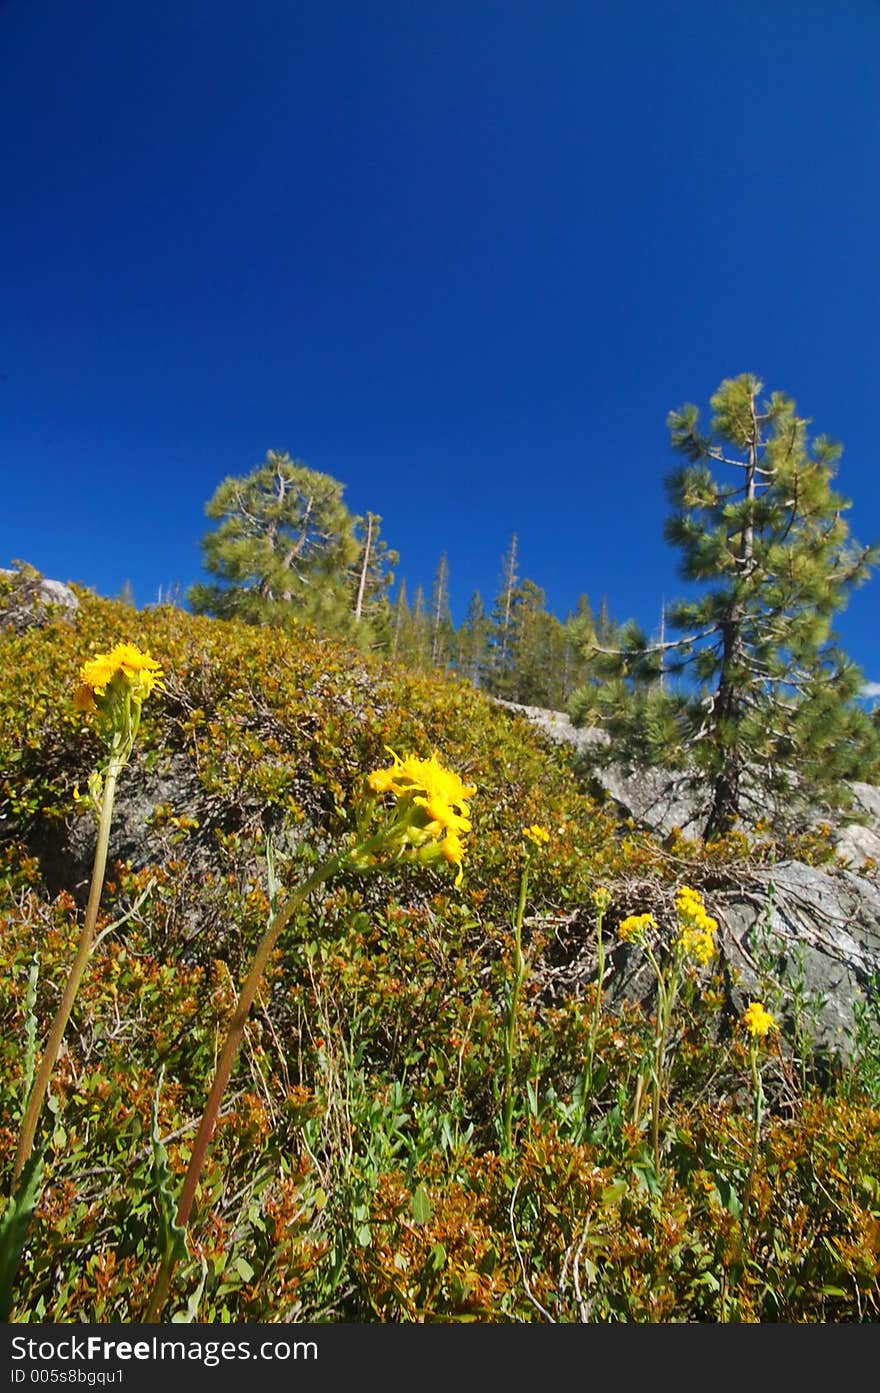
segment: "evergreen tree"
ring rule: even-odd
[[[489,659],[489,644],[490,622],[485,610],[480,592],[476,590],[471,599],[463,622],[456,637],[456,666],[461,676],[477,687],[483,686]]]
[[[603,646],[612,646],[615,642],[619,626],[611,616],[607,596],[603,595],[595,625],[597,642]]]
[[[418,585],[414,593],[412,605],[406,605],[400,616],[401,621],[398,638],[398,661],[417,671],[427,671],[431,665],[431,630],[422,587]]]
[[[706,838],[728,832],[739,819],[846,801],[845,780],[868,777],[878,758],[877,734],[857,700],[864,679],[839,648],[831,626],[851,587],[865,580],[879,553],[852,541],[843,514],[852,506],[831,487],[842,449],[823,436],[808,438],[808,420],[797,415],[794,401],[778,392],[762,400],[763,383],[749,373],[723,382],[711,400],[712,415],[708,433],[701,433],[697,408],[690,404],[669,415],[672,447],[687,461],[666,480],[672,509],[664,534],[681,551],[681,574],[698,588],[696,598],[669,607],[666,623],[682,637],[652,645],[634,631],[621,636],[616,680],[622,683],[618,731],[654,746],[686,758],[708,790]],[[633,701],[633,679],[653,668],[655,679],[648,695]],[[656,681],[663,655],[666,678],[678,679],[674,691]],[[654,728],[645,733],[645,711],[649,712]]]
[[[574,692],[588,680],[589,664],[585,655],[596,641],[597,624],[588,595],[582,594],[578,600],[574,611],[569,611],[562,626],[560,670],[558,676],[558,703],[561,710],[565,708]]]
[[[494,649],[485,685],[492,695],[520,704],[554,708],[561,702],[564,642],[563,625],[546,610],[546,593],[530,579],[526,578],[513,587],[508,597],[502,593],[505,605],[495,604]]]
[[[205,569],[219,579],[217,584],[192,586],[189,597],[193,611],[223,617],[237,617],[253,623],[276,622],[292,615],[341,632],[354,626],[349,579],[360,552],[352,518],[342,500],[344,485],[285,454],[269,451],[263,464],[246,476],[225,478],[206,507],[206,513],[220,524],[202,539]]]
[[[403,661],[405,648],[406,638],[411,625],[411,611],[408,603],[406,582],[405,578],[401,578],[394,604],[391,624],[390,655],[393,661]]]

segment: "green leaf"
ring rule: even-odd
[[[201,1260],[201,1275],[198,1285],[188,1298],[186,1311],[173,1314],[171,1318],[172,1323],[194,1323],[197,1319],[199,1307],[204,1290],[208,1273],[208,1265],[203,1256]]]
[[[244,1257],[238,1257],[235,1261],[233,1265],[245,1282],[251,1282],[254,1276],[254,1269]]]
[[[416,1224],[426,1224],[432,1216],[432,1208],[425,1185],[420,1184],[413,1195],[411,1203],[411,1212],[413,1220]]]
[[[171,1254],[179,1261],[187,1257],[186,1229],[178,1224],[176,1218],[176,1197],[174,1192],[175,1180],[168,1165],[167,1153],[161,1139],[158,1116],[159,1099],[164,1073],[164,1066],[160,1071],[153,1103],[152,1135],[153,1171],[159,1210],[161,1252]]]
[[[31,1218],[40,1196],[43,1167],[43,1156],[34,1152],[23,1168],[18,1187],[9,1200],[0,1222],[0,1321],[5,1322],[9,1321],[14,1299],[13,1287],[22,1252],[24,1248]]]
[[[602,1192],[601,1201],[603,1205],[608,1206],[615,1205],[627,1192],[628,1186],[626,1181],[619,1179],[606,1188]]]

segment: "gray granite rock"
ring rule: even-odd
[[[719,948],[727,972],[733,1006],[740,1010],[754,993],[768,998],[806,1048],[845,1059],[852,1050],[857,1000],[878,997],[880,972],[880,788],[864,783],[853,783],[853,812],[860,822],[842,820],[831,823],[831,839],[837,856],[834,865],[819,867],[792,860],[719,875],[720,884],[707,898],[708,909],[719,920]],[[678,772],[613,764],[593,770],[594,779],[623,816],[662,836],[676,827],[689,835],[697,835],[705,811],[686,776]],[[644,957],[625,948],[615,953],[607,986],[609,1000],[647,1000],[653,985],[652,973],[644,970]],[[581,752],[607,737],[600,733],[575,728],[563,713],[501,702],[528,719],[554,741]]]
[[[63,582],[45,578],[29,566],[22,565],[15,569],[0,568],[0,628],[10,628],[17,632],[24,632],[27,628],[42,627],[59,618],[71,621],[79,606],[79,601],[73,590]]]

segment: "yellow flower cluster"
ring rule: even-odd
[[[96,708],[96,697],[103,698],[118,677],[138,703],[149,696],[156,687],[161,687],[163,672],[159,663],[148,652],[142,652],[136,645],[129,643],[119,643],[108,653],[97,654],[82,665],[79,676],[79,684],[74,695],[74,705],[77,710],[90,711]]]
[[[639,915],[631,915],[621,921],[618,927],[618,935],[621,940],[627,942],[639,942],[650,930],[658,928],[654,916],[649,913]]]
[[[378,794],[393,794],[399,801],[410,804],[412,815],[401,827],[399,833],[401,844],[421,849],[432,841],[437,844],[440,856],[458,869],[455,884],[460,884],[462,877],[462,861],[465,848],[461,836],[472,828],[467,800],[476,792],[476,786],[464,784],[460,776],[444,767],[433,754],[427,761],[410,754],[402,759],[389,747],[394,763],[390,768],[373,771],[368,777],[369,787]]]
[[[550,839],[550,833],[546,828],[537,824],[534,824],[529,827],[522,829],[522,835],[540,849],[544,845],[548,843]]]
[[[602,914],[608,908],[611,902],[611,893],[606,887],[597,887],[592,894],[592,900],[595,908]]]
[[[715,934],[718,928],[718,922],[708,914],[699,892],[688,886],[682,886],[676,896],[676,908],[679,918],[679,933],[675,944],[686,956],[694,958],[703,965],[709,962],[716,952]]]
[[[743,1024],[753,1039],[766,1036],[770,1030],[777,1028],[776,1021],[760,1002],[751,1002],[743,1015]]]

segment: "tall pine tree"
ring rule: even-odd
[[[460,675],[477,687],[483,686],[489,659],[489,644],[490,622],[485,610],[480,592],[474,591],[463,622],[456,636],[456,666]]]
[[[854,543],[843,515],[852,505],[832,488],[842,449],[824,436],[808,437],[809,421],[797,414],[794,401],[779,392],[763,398],[763,384],[751,374],[725,380],[712,398],[709,431],[701,432],[697,407],[688,404],[668,416],[672,447],[686,461],[666,479],[672,510],[665,527],[666,539],[681,551],[681,576],[696,585],[696,597],[669,607],[665,622],[681,635],[660,648],[631,633],[620,646],[620,673],[639,671],[665,655],[663,688],[653,682],[649,703],[657,724],[657,747],[675,740],[707,790],[706,839],[728,832],[738,821],[846,802],[846,780],[869,777],[879,755],[875,729],[857,699],[864,682],[860,671],[838,648],[832,624],[853,586],[863,582],[878,559],[878,550]],[[645,714],[624,699],[632,736]]]

